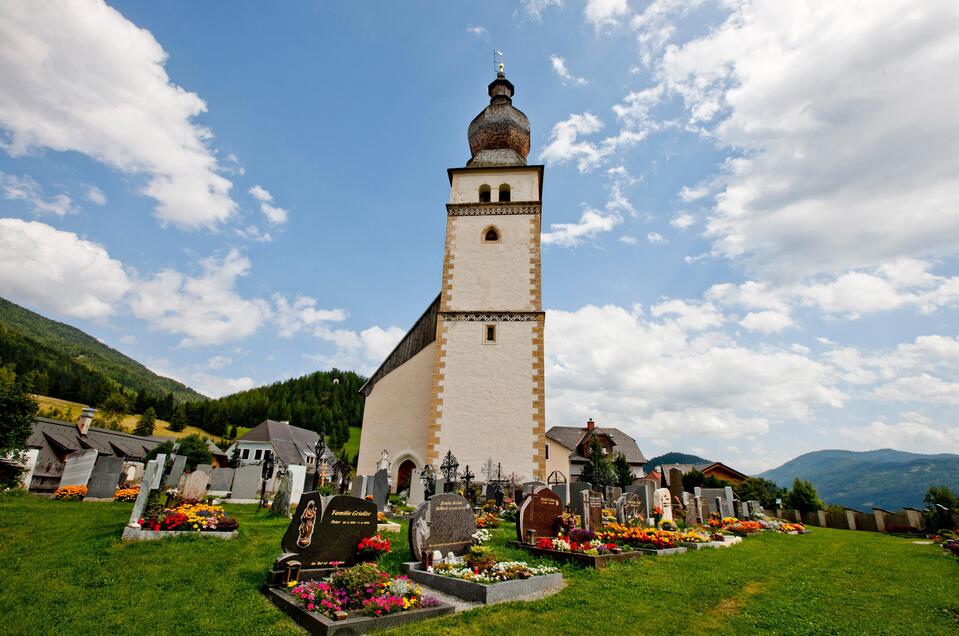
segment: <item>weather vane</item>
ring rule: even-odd
[[[504,55],[502,51],[498,50],[494,50],[493,54],[494,70],[498,75],[505,75],[505,64]]]

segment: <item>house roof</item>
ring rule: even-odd
[[[616,428],[597,427],[592,430],[597,434],[607,434],[615,444],[615,450],[625,455],[630,463],[645,463],[646,459],[633,438]],[[573,427],[553,426],[546,433],[546,437],[562,445],[574,452],[588,431],[585,427]]]
[[[406,362],[435,340],[437,319],[440,302],[439,294],[378,368],[359,390],[364,396],[369,396],[378,381]]]
[[[661,473],[663,479],[668,487],[669,483],[669,471],[674,468],[679,469],[684,475],[695,469],[701,471],[710,464],[662,464],[657,467],[657,471]]]
[[[724,469],[738,478],[745,481],[749,476],[737,470],[736,470],[721,462],[715,462],[699,469],[703,472],[707,473],[712,470],[718,468]]]
[[[269,442],[273,447],[275,454],[280,460],[289,465],[301,465],[306,463],[307,453],[312,454],[319,437],[317,432],[290,425],[288,422],[265,420],[237,441],[256,441]],[[323,457],[335,455],[328,448]]]
[[[63,453],[86,449],[96,449],[100,454],[135,459],[143,459],[149,451],[156,447],[159,442],[150,438],[91,426],[85,436],[80,435],[76,424],[37,416],[27,443],[28,447],[41,448],[47,445],[57,446]]]

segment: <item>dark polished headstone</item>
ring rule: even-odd
[[[536,489],[528,496],[524,500],[518,512],[516,525],[518,540],[524,543],[528,529],[536,532],[537,537],[550,537],[555,536],[556,520],[563,512],[563,505],[561,500],[549,487],[541,486]]]
[[[413,512],[409,524],[409,545],[414,561],[420,561],[423,551],[439,550],[444,556],[451,552],[459,556],[467,552],[472,542],[472,536],[476,531],[475,519],[470,502],[458,494],[447,493],[435,495],[421,505]]]
[[[102,455],[97,458],[92,472],[88,482],[88,498],[112,498],[119,482],[125,460],[121,457],[104,456]]]
[[[601,493],[591,492],[583,493],[584,505],[585,513],[583,517],[583,527],[596,532],[602,531],[603,525],[602,511],[604,506],[604,499]]]
[[[282,539],[281,544],[285,554],[278,563],[294,558],[302,563],[302,567],[311,569],[333,567],[337,565],[350,565],[356,562],[357,546],[362,539],[376,534],[377,524],[377,512],[374,502],[346,495],[338,495],[327,498],[325,506],[319,492],[309,492],[302,495],[293,518]]]
[[[379,469],[373,477],[372,493],[373,499],[379,512],[383,512],[388,501],[390,492],[389,481],[389,472],[385,469]]]
[[[174,455],[172,458],[173,462],[170,471],[167,475],[163,483],[165,488],[174,488],[178,485],[180,478],[183,474],[186,466],[187,457],[183,455]]]

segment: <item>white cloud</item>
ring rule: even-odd
[[[839,427],[840,434],[857,443],[860,448],[867,450],[886,448],[906,449],[913,452],[938,453],[959,453],[959,427],[932,424],[930,420],[916,413],[903,413],[904,419],[891,424],[876,420],[864,427]]]
[[[529,18],[537,22],[542,20],[543,13],[550,7],[562,7],[564,3],[563,0],[521,0],[522,5],[526,11]]]
[[[62,216],[79,210],[67,195],[60,193],[49,199],[44,198],[41,186],[29,175],[19,177],[0,172],[0,187],[3,191],[4,198],[11,200],[22,200],[28,203],[31,208],[31,212],[35,214],[52,214]]]
[[[814,407],[842,407],[846,399],[832,368],[801,353],[776,347],[747,348],[710,329],[722,323],[722,317],[712,305],[671,300],[656,306],[651,312],[656,320],[646,320],[639,306],[630,310],[615,306],[587,306],[573,312],[550,310],[546,336],[547,348],[548,418],[556,425],[575,425],[590,415],[615,424],[643,441],[655,436],[668,442],[683,443],[692,433],[733,438],[764,433],[773,421],[811,421]]]
[[[235,234],[242,237],[256,242],[267,243],[272,242],[272,237],[270,233],[260,230],[256,225],[249,225],[244,228],[234,228]]]
[[[542,233],[541,239],[543,244],[550,245],[556,245],[564,247],[574,247],[586,240],[593,238],[600,233],[607,232],[623,222],[621,215],[613,213],[605,214],[599,210],[588,208],[582,214],[579,221],[575,223],[559,223],[550,225],[550,231]]]
[[[291,337],[302,330],[310,329],[327,322],[343,322],[348,316],[347,312],[341,309],[318,309],[316,299],[300,295],[291,302],[281,295],[277,294],[273,297],[274,307],[271,319],[279,328],[279,336],[284,337]]]
[[[695,223],[695,217],[687,212],[681,212],[670,221],[670,225],[681,230],[687,229]]]
[[[209,358],[206,364],[207,367],[215,370],[220,369],[232,363],[233,361],[230,357],[226,356],[218,355]]]
[[[14,157],[42,148],[83,153],[120,171],[148,177],[142,192],[158,201],[154,212],[161,221],[187,228],[211,227],[231,217],[236,206],[229,195],[231,182],[219,174],[220,167],[209,146],[212,132],[194,121],[207,107],[196,94],[172,83],[163,67],[168,56],[149,31],[138,27],[100,0],[79,0],[65,4],[9,1],[0,6],[0,110],[0,125],[10,133],[4,149]]]
[[[663,236],[657,232],[649,232],[646,237],[648,242],[652,244],[668,244],[669,241]]]
[[[951,405],[959,405],[959,382],[948,382],[938,377],[925,373],[919,375],[899,378],[892,382],[877,388],[874,393],[877,397],[884,399],[909,402],[937,403]]]
[[[466,26],[466,32],[471,35],[482,38],[488,38],[488,31],[485,26],[471,25]]]
[[[638,241],[636,237],[629,235],[620,236],[618,240],[624,244],[633,245],[637,244]]]
[[[710,188],[705,185],[698,185],[694,187],[684,186],[681,190],[679,194],[680,199],[685,202],[691,202],[696,201],[705,197],[709,194]]]
[[[129,334],[120,337],[120,343],[127,345],[132,345],[137,344],[138,340],[136,336]]]
[[[562,164],[579,157],[580,172],[584,172],[600,162],[600,151],[590,142],[577,141],[579,136],[597,132],[603,128],[602,122],[590,112],[579,114],[571,114],[566,120],[556,123],[553,127],[550,135],[549,142],[542,152],[540,158],[548,163]]]
[[[272,205],[273,197],[270,192],[258,185],[255,185],[249,189],[249,193],[260,202],[260,207],[261,211],[270,224],[277,225],[286,223],[288,219],[288,211],[282,208]]]
[[[736,3],[730,19],[701,38],[667,49],[656,73],[671,93],[684,99],[691,126],[703,128],[721,146],[737,153],[726,162],[717,204],[707,226],[716,250],[728,257],[746,257],[753,269],[785,278],[877,266],[905,256],[952,254],[959,248],[959,188],[959,136],[953,134],[959,124],[959,86],[952,73],[959,63],[958,4],[945,0],[921,3],[855,1],[828,3],[762,1]]]
[[[250,389],[256,385],[251,377],[246,376],[233,378],[217,376],[203,372],[194,372],[187,375],[185,380],[181,380],[204,395],[215,398]]]
[[[374,326],[360,332],[349,330],[332,330],[324,325],[314,329],[314,335],[320,338],[334,343],[338,347],[333,355],[306,355],[306,357],[328,368],[349,368],[365,374],[372,373],[405,335],[405,331],[395,325],[384,329],[378,326]]]
[[[794,324],[789,314],[777,311],[768,310],[757,312],[749,312],[738,324],[751,331],[757,331],[766,334],[780,332]]]
[[[82,239],[74,233],[57,230],[47,224],[8,218],[0,220],[0,295],[22,304],[63,315],[86,319],[103,319],[115,313],[119,302],[131,287],[131,282],[121,263],[111,258],[103,247],[93,242]]]
[[[568,69],[563,57],[554,54],[550,56],[550,60],[552,68],[555,74],[562,80],[564,84],[571,84],[579,86],[585,86],[588,82],[585,78],[574,76]]]
[[[138,284],[131,302],[133,314],[149,322],[151,327],[171,333],[185,334],[180,346],[207,345],[218,344],[248,336],[255,332],[268,315],[269,305],[265,300],[243,298],[236,290],[236,281],[249,273],[250,261],[233,249],[222,259],[208,258],[201,260],[202,274],[190,277],[172,269],[162,270],[151,279],[143,280]]]
[[[620,19],[628,14],[629,10],[626,0],[588,0],[584,9],[584,15],[586,19],[597,31],[617,25]]]
[[[87,199],[96,205],[101,206],[105,205],[107,201],[106,195],[97,187],[92,185],[87,187],[85,195]]]

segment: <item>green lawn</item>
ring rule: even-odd
[[[359,453],[361,428],[351,426],[349,429],[349,438],[344,447],[350,460]]]
[[[959,630],[959,564],[936,546],[912,544],[911,540],[877,534],[818,529],[809,536],[762,534],[730,549],[700,551],[662,559],[646,558],[599,572],[564,565],[567,588],[557,595],[532,603],[510,603],[394,630],[398,634],[568,634],[717,634],[956,634]],[[5,568],[0,598],[0,632],[7,634],[75,633],[158,634],[200,633],[289,634],[302,633],[258,593],[267,569],[277,554],[285,522],[241,505],[229,508],[241,521],[240,537],[230,542],[190,537],[127,545],[117,541],[132,504],[60,502],[19,494],[0,496],[0,561]],[[394,571],[408,552],[404,534],[393,535],[394,551],[380,564]],[[500,558],[519,558],[524,554],[504,547],[514,528],[507,526],[494,533]]]

